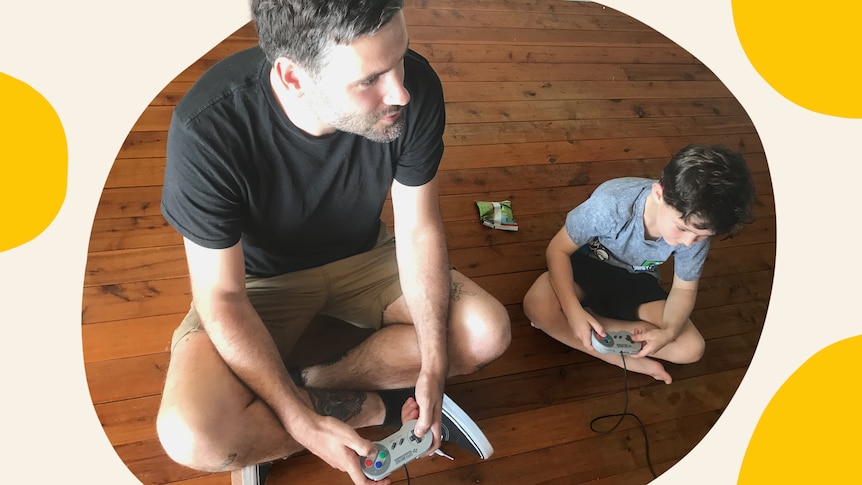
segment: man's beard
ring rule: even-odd
[[[379,113],[362,113],[344,114],[336,118],[329,120],[323,120],[329,125],[341,131],[352,133],[362,136],[372,141],[380,143],[389,143],[399,138],[403,131],[405,126],[405,118],[401,107],[394,107],[383,114]],[[394,122],[382,126],[378,125],[379,121],[398,112],[398,117]]]
[[[383,112],[359,113],[350,113],[340,112],[330,103],[328,98],[320,93],[315,93],[312,97],[312,107],[317,115],[323,122],[337,130],[362,136],[372,141],[380,143],[389,143],[400,137],[404,130],[405,124],[405,119],[402,106],[392,106]],[[398,112],[398,118],[390,124],[379,126],[379,121]]]

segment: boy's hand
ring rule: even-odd
[[[580,310],[571,312],[574,314],[569,319],[569,323],[577,339],[581,341],[585,349],[592,349],[591,335],[591,331],[595,330],[598,335],[604,338],[605,332],[601,324],[586,310],[580,309]]]
[[[669,329],[665,329],[657,328],[646,330],[637,327],[632,334],[632,340],[636,342],[641,342],[642,346],[641,351],[634,357],[643,357],[654,354],[659,351],[676,338]]]

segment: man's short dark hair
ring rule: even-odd
[[[334,45],[348,45],[359,37],[372,34],[389,22],[403,8],[403,0],[250,0],[251,12],[258,34],[260,46],[271,64],[279,57],[288,57],[315,76],[324,67],[327,53]]]
[[[659,182],[663,188],[664,201],[681,213],[684,221],[689,222],[693,216],[699,219],[694,226],[700,229],[709,230],[717,234],[732,234],[737,231],[744,225],[753,222],[751,211],[754,198],[754,185],[748,168],[742,155],[726,147],[718,145],[710,146],[699,144],[692,144],[685,147],[675,154],[664,168]]]

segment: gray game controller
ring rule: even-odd
[[[402,466],[426,454],[433,444],[432,436],[430,431],[420,438],[412,433],[418,420],[412,420],[403,424],[399,430],[383,440],[373,442],[378,451],[374,457],[360,457],[360,464],[363,472],[369,479],[377,481],[383,479]]]
[[[625,331],[621,331],[615,332],[607,331],[605,337],[601,337],[592,329],[591,337],[593,348],[600,353],[609,354],[629,354],[627,355],[637,354],[641,349],[643,345],[639,342],[635,342],[631,339],[632,333]]]

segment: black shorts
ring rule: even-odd
[[[668,293],[660,286],[657,278],[650,274],[642,273],[631,273],[625,269],[600,261],[578,251],[571,256],[574,283],[580,287],[584,294],[582,306],[588,307],[599,315],[610,318],[631,321],[639,320],[638,309],[641,304],[659,300],[667,300]]]

